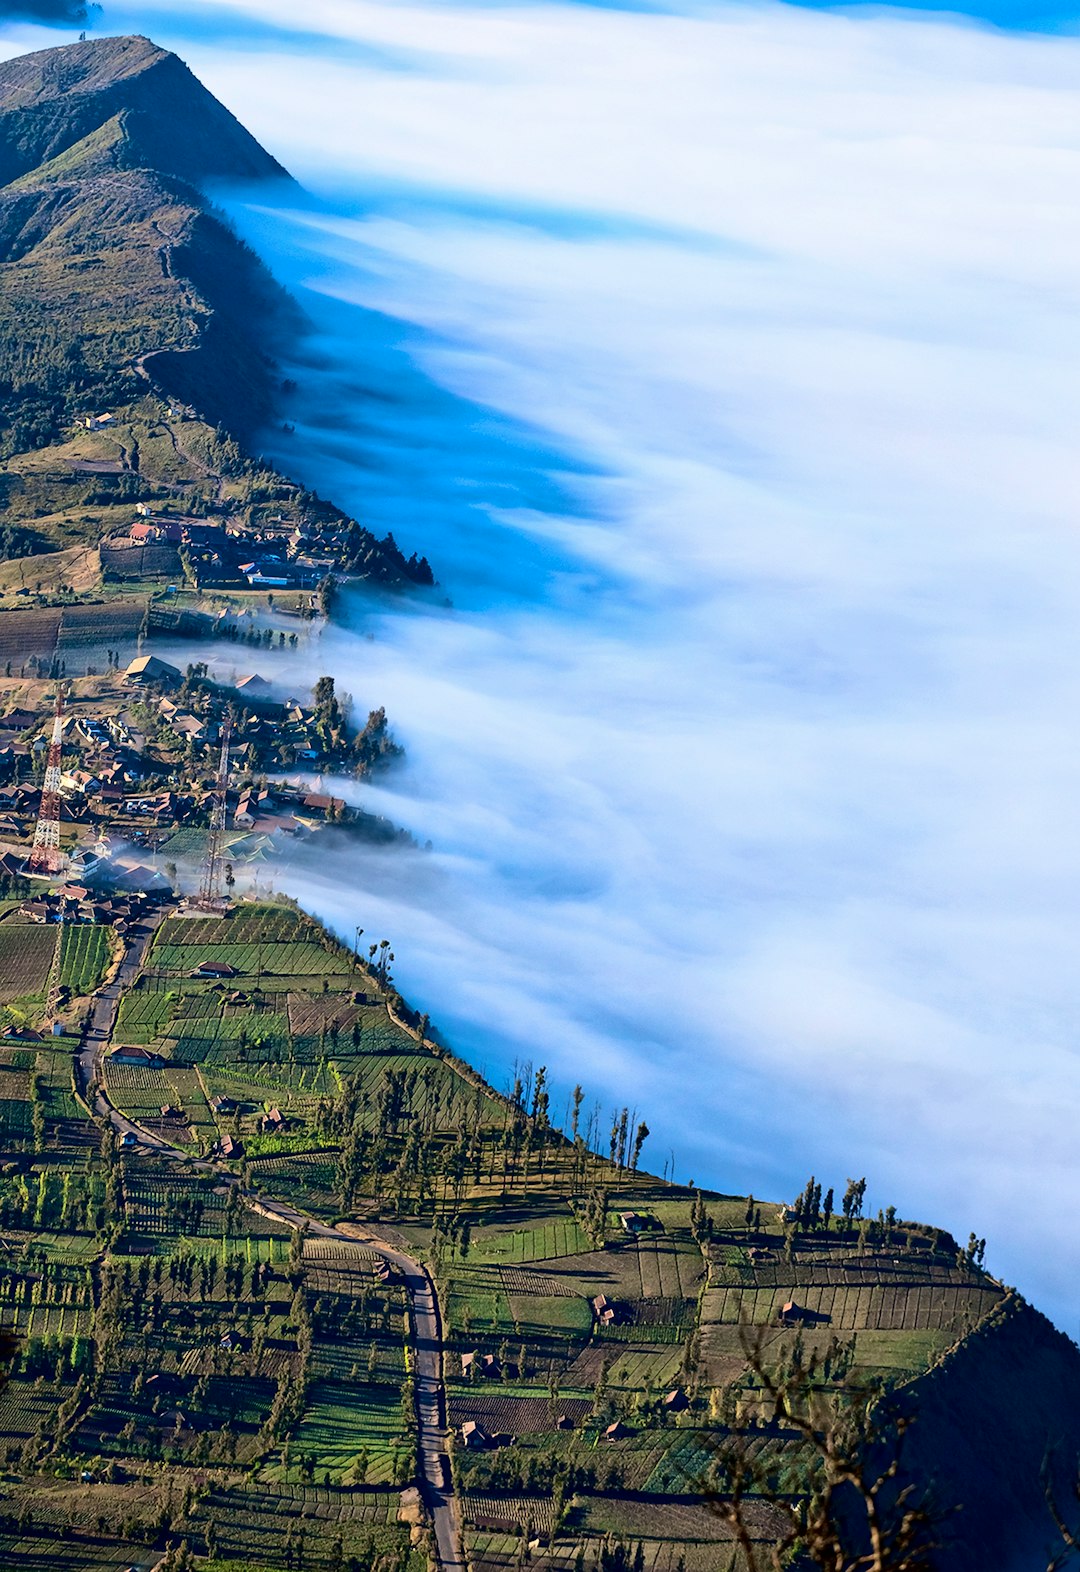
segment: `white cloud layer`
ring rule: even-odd
[[[770,1195],[866,1172],[874,1202],[989,1235],[991,1263],[1075,1330],[1080,909],[1080,529],[1080,311],[1080,43],[992,34],[952,19],[725,5],[680,17],[550,5],[512,9],[313,0],[295,37],[291,2],[162,8],[157,32],[323,200],[288,219],[248,210],[240,220],[316,316],[327,368],[307,379],[290,466],[431,556],[456,610],[357,609],[366,633],[328,632],[312,660],[363,699],[386,704],[410,750],[404,777],[366,798],[436,846],[428,859],[368,854],[345,882],[335,859],[307,887],[327,915],[392,937],[402,986],[495,1074],[523,1055],[649,1118],[657,1167],[674,1146],[680,1175]],[[259,668],[295,686],[275,655]]]

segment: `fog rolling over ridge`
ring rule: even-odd
[[[1080,44],[989,33],[949,20],[714,6],[685,17],[578,7],[312,5],[296,33],[292,7],[107,10],[110,31],[137,27],[175,50],[314,195],[291,212],[232,204],[236,221],[316,321],[319,364],[299,369],[295,435],[268,439],[287,468],[431,560],[454,609],[349,600],[350,627],[326,629],[305,676],[331,670],[361,704],[384,703],[410,755],[404,772],[362,800],[435,844],[431,855],[321,854],[298,893],[342,927],[393,940],[399,986],[497,1080],[520,1055],[649,1120],[652,1167],[676,1149],[678,1176],[773,1195],[867,1173],[871,1201],[989,1237],[988,1263],[1075,1330],[1077,1242],[1058,1233],[1079,1199],[1072,1135],[1080,1112],[1080,751],[1080,532],[1076,518],[1080,231],[1075,195]],[[257,667],[295,690],[298,663],[273,653]]]

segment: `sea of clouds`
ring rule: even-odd
[[[631,1103],[649,1123],[651,1165],[732,1190],[791,1196],[813,1170],[826,1184],[866,1173],[872,1203],[989,1236],[988,1263],[1075,1330],[1080,1089],[1080,442],[1080,42],[996,31],[953,17],[725,3],[666,10],[318,0],[190,4],[181,15],[162,4],[107,7],[102,28],[146,31],[176,50],[304,184],[307,195],[231,199],[236,222],[303,301],[314,327],[289,435],[266,436],[283,465],[434,563],[440,593],[413,607],[352,596],[346,628],[329,628],[303,657],[258,656],[258,668],[287,690],[331,670],[359,704],[384,703],[409,754],[401,774],[357,797],[434,844],[431,853],[321,851],[289,871],[291,886],[343,929],[393,940],[401,989],[499,1081],[517,1058],[546,1063],[563,1090],[580,1080],[606,1109]],[[57,42],[57,34],[8,27],[3,51]]]

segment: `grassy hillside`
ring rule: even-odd
[[[150,383],[200,409],[211,421],[248,434],[271,413],[275,373],[269,352],[292,318],[290,303],[252,254],[167,163],[192,164],[191,156],[154,164],[162,126],[200,125],[201,104],[171,112],[167,96],[159,104],[156,119],[124,107],[98,120],[115,95],[96,92],[0,113],[0,162],[9,178],[0,194],[0,300],[8,327],[0,346],[0,400],[7,416],[5,451],[12,452],[50,442],[73,412],[131,401]],[[0,82],[0,94],[19,94],[12,84]]]
[[[12,1383],[0,1403],[0,1447],[8,1461],[0,1538],[5,1567],[34,1568],[61,1534],[66,1568],[136,1563],[182,1541],[224,1565],[318,1569],[419,1566],[424,1545],[397,1516],[415,1467],[409,1334],[401,1288],[348,1232],[365,1230],[427,1262],[440,1290],[454,1481],[471,1565],[494,1572],[520,1566],[525,1541],[534,1566],[738,1572],[742,1563],[725,1526],[705,1502],[718,1450],[735,1430],[782,1494],[811,1488],[815,1464],[795,1432],[771,1418],[746,1359],[746,1339],[756,1333],[777,1368],[816,1349],[824,1360],[823,1400],[842,1403],[851,1383],[872,1381],[918,1415],[906,1449],[910,1474],[964,1512],[935,1565],[943,1572],[1012,1565],[1050,1534],[1038,1476],[1048,1436],[1071,1458],[1080,1446],[1080,1354],[934,1229],[889,1219],[823,1218],[794,1231],[784,1208],[665,1184],[635,1167],[549,1126],[541,1071],[501,1097],[410,1020],[390,984],[290,905],[244,904],[228,917],[166,918],[123,996],[111,1042],[149,1050],[149,1061],[106,1059],[102,1072],[111,1106],[174,1151],[174,1159],[127,1150],[89,1123],[71,1096],[67,1046],[0,1044],[0,1219],[9,1251],[0,1260],[0,1306],[23,1340]],[[92,971],[105,961],[97,940],[57,947],[46,929],[15,929],[0,953],[0,988],[42,1012],[49,968]],[[264,1208],[280,1201],[340,1232],[304,1241]],[[764,1497],[750,1508],[762,1543],[775,1528]],[[208,961],[229,968],[227,977],[200,974]]]
[[[120,121],[125,129],[116,149],[115,167],[148,168],[199,185],[216,178],[234,180],[284,177],[284,170],[198,81],[178,58],[142,37],[99,38],[17,57],[0,65],[0,183],[4,185],[60,156],[110,121]]]
[[[237,488],[271,506],[292,501],[308,519],[337,513],[251,457],[253,436],[272,418],[281,380],[274,354],[303,327],[294,303],[214,208],[203,187],[216,180],[288,180],[284,171],[174,57],[142,38],[96,39],[18,58],[0,66],[0,313],[0,461],[8,460],[0,480],[6,519],[23,533],[0,538],[0,560],[96,541],[130,517],[134,501],[180,500],[194,511],[237,501]],[[393,544],[365,536],[361,574],[388,583],[410,583],[410,569]],[[89,443],[78,437],[87,415],[112,413],[118,440]],[[51,577],[47,564],[19,587]],[[169,420],[187,423],[179,438]]]

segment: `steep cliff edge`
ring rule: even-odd
[[[943,1509],[960,1508],[942,1527],[942,1546],[934,1564],[943,1572],[1044,1572],[1055,1533],[1042,1484],[1043,1459],[1053,1456],[1061,1500],[1080,1460],[1080,1349],[1035,1309],[1009,1294],[939,1363],[905,1389],[915,1420],[905,1441],[905,1473],[919,1488],[932,1481],[934,1497]]]
[[[272,354],[278,335],[296,328],[296,309],[258,260],[219,217],[199,188],[209,180],[286,180],[285,172],[179,60],[140,37],[73,44],[18,58],[0,66],[0,300],[7,329],[0,344],[0,407],[7,420],[4,446],[9,453],[52,440],[65,419],[88,405],[106,405],[137,397],[149,381],[244,438],[272,413],[275,378]]]

